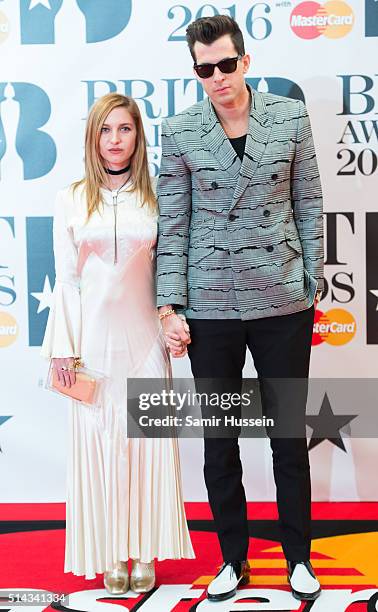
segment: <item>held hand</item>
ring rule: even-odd
[[[73,356],[68,358],[53,358],[52,361],[53,366],[57,373],[58,379],[61,385],[70,388],[74,383],[75,385],[76,377],[74,366],[74,360]]]
[[[173,357],[179,358],[185,356],[187,353],[187,344],[191,343],[190,336],[190,331],[187,322],[182,320],[177,314],[172,314],[162,319],[162,325],[167,346]]]
[[[314,305],[314,310],[316,311],[317,308],[321,298],[322,294],[322,292],[318,290],[315,296]]]

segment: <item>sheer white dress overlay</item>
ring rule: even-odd
[[[132,558],[147,562],[156,559],[194,558],[187,526],[182,496],[180,466],[177,439],[132,439],[127,437],[126,398],[126,377],[166,377],[170,375],[170,364],[155,306],[154,279],[157,220],[130,190],[129,183],[119,193],[117,200],[117,254],[115,263],[115,213],[111,191],[103,190],[104,205],[87,220],[85,197],[82,186],[73,193],[71,187],[59,192],[56,201],[54,219],[54,248],[56,280],[42,351],[45,358],[80,356],[86,367],[104,373],[109,379],[100,408],[93,409],[71,401],[68,458],[67,489],[67,515],[65,571],[90,578],[109,569],[117,562]]]

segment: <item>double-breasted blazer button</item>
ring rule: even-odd
[[[229,216],[229,220],[232,221],[233,221],[238,218],[238,216],[233,214],[230,214]]]
[[[213,189],[217,189],[218,187],[218,183],[215,181],[214,180],[211,184],[211,186]]]
[[[271,245],[270,245],[266,247],[266,249],[268,252],[272,252],[274,249],[275,248]]]
[[[273,173],[271,176],[272,181],[273,180],[276,180],[278,178],[278,174],[277,173]]]
[[[271,213],[270,212],[270,211],[266,209],[267,210],[264,210],[263,214],[265,217],[269,217]]]

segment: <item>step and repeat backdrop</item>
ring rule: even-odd
[[[52,249],[52,211],[56,191],[83,175],[83,142],[85,119],[92,102],[105,93],[117,91],[135,97],[143,113],[152,175],[159,174],[161,120],[204,98],[203,90],[194,77],[184,29],[194,18],[221,13],[232,15],[240,23],[252,61],[248,81],[255,89],[304,100],[310,113],[324,190],[326,241],[326,289],[315,319],[311,376],[349,381],[378,376],[378,153],[378,81],[376,59],[378,55],[378,2],[374,0],[287,1],[281,0],[214,0],[205,4],[203,0],[82,0],[0,0],[0,461],[2,465],[0,502],[35,502],[64,500],[67,422],[67,402],[43,389],[47,365],[39,356],[54,283],[54,265]],[[378,500],[378,479],[371,475],[378,456],[378,443],[374,437],[354,439],[343,432],[339,420],[331,440],[314,434],[310,452],[315,500]],[[242,440],[247,495],[250,500],[274,500],[270,452],[266,440]],[[185,499],[206,500],[202,479],[202,441],[185,439],[181,444]],[[337,393],[328,392],[319,406],[319,412],[352,414],[359,406],[340,405]],[[188,359],[174,363],[175,376],[191,376]],[[253,363],[249,360],[244,371],[253,376]]]

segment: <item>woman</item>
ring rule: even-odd
[[[127,439],[126,377],[165,377],[170,375],[170,363],[155,305],[154,286],[154,267],[157,209],[149,175],[144,131],[138,106],[133,99],[117,94],[109,94],[96,101],[87,120],[85,147],[85,178],[60,192],[57,197],[54,220],[54,244],[56,283],[42,350],[43,355],[51,359],[62,384],[71,385],[75,381],[74,357],[80,357],[86,367],[104,373],[109,379],[102,406],[94,408],[73,402],[70,421],[65,571],[91,578],[104,571],[104,585],[109,592],[120,595],[130,588],[138,593],[150,590],[155,582],[154,559],[194,557],[183,508],[177,440],[168,439]],[[132,572],[129,580],[127,560],[132,558]],[[171,351],[180,350],[171,340]]]

